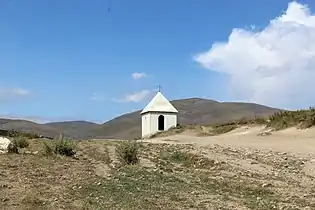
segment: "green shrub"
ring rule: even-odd
[[[20,148],[27,148],[29,146],[29,142],[27,138],[25,137],[19,136],[21,137],[14,137],[12,140],[13,144],[17,147]]]
[[[75,153],[75,149],[76,145],[74,141],[65,137],[61,135],[57,138],[55,138],[55,139],[48,142],[44,142],[44,150],[47,155],[52,155],[52,154],[68,156],[73,156]]]
[[[133,165],[138,163],[139,161],[140,149],[140,145],[137,141],[133,141],[129,140],[130,141],[124,141],[120,143],[116,146],[116,154],[120,162],[124,165]]]

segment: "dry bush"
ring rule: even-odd
[[[13,139],[11,140],[14,145],[19,148],[27,148],[29,146],[29,142],[27,138],[25,137],[20,136],[18,137],[11,138]]]
[[[55,154],[56,155],[73,156],[75,153],[76,144],[75,144],[74,140],[68,139],[70,138],[65,138],[64,136],[60,135],[59,137],[55,139],[48,142],[44,142],[44,150],[47,155],[51,155]]]
[[[130,141],[124,141],[120,143],[116,146],[116,153],[118,158],[122,165],[133,165],[138,163],[139,162],[140,150],[140,143],[136,142],[138,141],[134,141],[128,140]]]
[[[291,127],[298,126],[303,129],[312,127],[315,123],[315,107],[311,107],[307,110],[287,111],[282,111],[275,113],[269,117],[268,124],[267,122],[267,127],[270,127],[276,129],[274,130],[279,130]]]

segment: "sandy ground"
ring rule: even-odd
[[[244,127],[238,128],[228,133],[216,136],[200,137],[196,136],[194,132],[185,132],[181,134],[176,135],[145,140],[143,141],[154,143],[168,143],[193,144],[197,146],[204,146],[217,144],[223,146],[235,147],[240,148],[251,148],[265,150],[270,150],[280,152],[286,152],[303,157],[315,157],[315,128],[303,130],[294,128],[290,128],[282,131],[272,132],[271,135],[259,136],[259,132],[260,133],[267,130],[263,127],[256,127]]]
[[[275,132],[269,132],[270,135],[261,136],[260,133],[267,131],[263,126],[248,127],[244,127],[238,128],[228,133],[216,136],[212,136],[200,137],[195,135],[197,134],[191,131],[172,136],[160,137],[152,139],[142,140],[145,142],[156,143],[179,144],[191,144],[197,147],[215,146],[216,145],[226,148],[231,148],[247,150],[251,150],[257,153],[265,154],[277,152],[284,154],[292,155],[298,158],[307,160],[304,165],[303,171],[308,175],[315,178],[315,128],[307,129],[303,130],[295,128],[291,128]],[[253,164],[249,166],[253,168]]]

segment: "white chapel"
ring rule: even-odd
[[[142,125],[142,138],[145,138],[150,136],[158,132],[170,129],[171,127],[175,127],[177,124],[177,114],[178,112],[172,104],[164,97],[160,91],[155,95],[155,96],[149,103],[142,111],[141,113]]]

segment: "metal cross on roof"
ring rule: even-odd
[[[159,83],[158,87],[158,91],[159,93],[161,89],[161,85]]]

